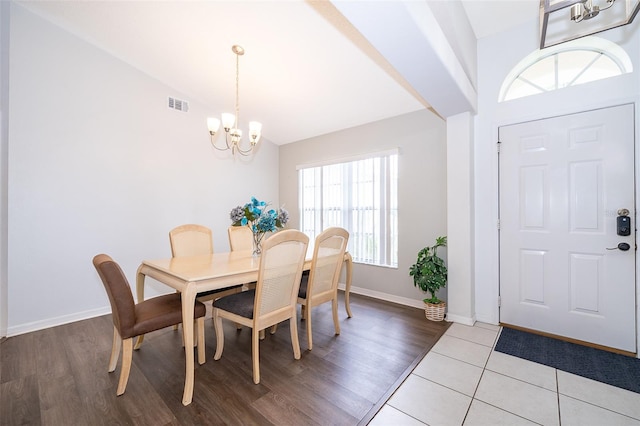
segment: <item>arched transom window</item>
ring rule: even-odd
[[[555,90],[632,72],[631,60],[625,51],[618,45],[602,38],[590,36],[579,39],[533,52],[516,65],[505,79],[502,86],[499,97],[500,102]]]

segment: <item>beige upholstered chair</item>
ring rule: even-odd
[[[302,305],[303,315],[306,320],[306,324],[308,344],[308,350],[312,350],[312,307],[331,301],[332,306],[334,326],[336,335],[340,334],[338,315],[337,287],[349,237],[349,233],[344,228],[332,227],[322,232],[315,240],[314,249],[310,273],[303,275],[298,295],[298,303]]]
[[[122,346],[123,357],[120,377],[117,389],[117,396],[121,395],[125,392],[131,367],[133,346],[133,338],[150,332],[181,323],[182,317],[181,296],[175,293],[148,299],[136,304],[133,298],[130,285],[120,267],[111,257],[105,254],[98,254],[93,259],[93,263],[105,287],[111,305],[114,330],[112,349],[109,364],[109,372],[114,372],[119,356],[120,350]],[[195,302],[194,316],[197,320],[195,326],[198,350],[198,362],[202,365],[205,361],[204,321],[206,310],[205,305],[200,302]]]
[[[248,226],[229,226],[228,229],[228,234],[230,249],[232,251],[253,250],[253,234],[251,230]]]
[[[256,384],[260,382],[259,359],[259,332],[271,326],[288,319],[290,323],[291,339],[295,359],[300,359],[300,349],[297,330],[296,303],[309,238],[298,230],[284,230],[273,235],[264,242],[259,268],[257,285],[255,289],[220,298],[213,302],[213,313],[217,344],[214,360],[220,360],[224,345],[224,338],[222,320],[224,318],[252,328],[252,345],[253,379]]]
[[[201,225],[193,224],[185,224],[172,229],[169,233],[172,257],[180,257],[213,254],[213,242],[211,229]],[[197,299],[203,302],[211,300],[227,295],[236,293],[242,290],[242,285],[237,285],[231,287],[222,289],[209,291],[198,294]]]

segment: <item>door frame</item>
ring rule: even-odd
[[[638,212],[640,193],[640,151],[639,147],[640,139],[640,111],[638,98],[631,100],[621,100],[617,102],[610,102],[601,104],[591,105],[587,108],[563,110],[553,110],[524,117],[520,119],[507,120],[495,123],[493,131],[496,144],[495,157],[495,179],[496,208],[497,216],[495,221],[499,224],[500,200],[500,173],[499,150],[499,131],[501,127],[526,123],[531,121],[540,120],[598,110],[625,105],[632,105],[635,119],[633,123],[634,129],[634,168],[634,196],[635,202],[634,209],[635,215],[634,219],[635,229],[636,249],[634,254],[635,268],[635,307],[636,357],[640,359],[640,288],[639,284],[640,270],[638,246],[638,234],[640,230],[637,221],[640,216]],[[495,315],[500,325],[500,290],[501,286],[500,249],[500,231],[496,225],[495,237],[496,241],[496,287],[497,300],[495,306]]]

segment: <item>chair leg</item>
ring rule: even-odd
[[[140,335],[136,337],[136,342],[133,349],[135,350],[139,350],[143,342],[144,336],[145,335]]]
[[[278,324],[273,324],[275,325],[271,326],[270,330],[270,334],[272,334],[272,335],[276,333]]]
[[[298,360],[301,356],[298,336],[297,325],[297,317],[294,310],[293,316],[289,319],[290,325],[291,338],[294,355],[294,359]]]
[[[113,338],[111,355],[110,356],[108,372],[110,373],[114,371],[116,367],[119,356],[121,345],[122,340],[118,332],[116,327],[114,325],[114,331]]]
[[[338,305],[337,294],[332,300],[333,321],[334,321],[335,334],[338,335],[340,334],[340,326],[338,316]]]
[[[259,359],[259,339],[260,331],[254,327],[252,330],[252,352],[253,374],[253,380],[255,384],[259,384],[260,380]]]
[[[198,363],[201,365],[206,362],[205,347],[204,319],[204,317],[200,317],[195,321],[194,328],[197,332],[197,341],[198,359]]]
[[[121,395],[125,392],[130,372],[132,360],[133,342],[133,338],[129,338],[122,341],[123,356],[120,376],[117,391],[117,396]]]
[[[306,326],[307,334],[308,346],[308,350],[311,351],[312,349],[312,325],[311,310],[312,312],[310,305],[302,305],[306,307],[305,311],[306,317]]]
[[[219,360],[222,354],[224,345],[224,335],[223,328],[222,319],[217,313],[217,308],[214,308],[213,312],[215,332],[216,334],[216,351],[214,355],[214,360]]]
[[[260,340],[264,340],[265,338],[265,331],[264,329],[259,331],[259,338]]]

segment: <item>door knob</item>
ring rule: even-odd
[[[614,250],[618,249],[622,251],[627,251],[630,249],[630,245],[628,243],[622,242],[618,244],[617,247],[609,248],[606,249],[609,250]]]

